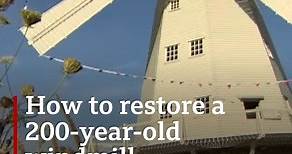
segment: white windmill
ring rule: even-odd
[[[173,153],[177,154],[190,153],[239,153],[276,153],[280,151],[284,153],[284,149],[278,148],[284,145],[292,143],[292,119],[290,104],[292,100],[291,89],[285,84],[273,84],[280,80],[287,80],[281,66],[277,54],[258,7],[258,1],[254,0],[158,0],[148,62],[146,76],[154,77],[158,80],[185,81],[186,84],[171,84],[149,81],[144,81],[142,96],[143,101],[156,100],[161,96],[168,101],[175,100],[199,100],[205,103],[205,115],[144,115],[138,117],[138,123],[145,123],[144,127],[136,128],[141,129],[149,125],[157,127],[157,121],[163,120],[166,125],[171,125],[173,121],[179,121],[181,125],[181,142],[159,141],[146,142],[143,138],[136,138],[135,142],[139,153]],[[291,1],[271,0],[262,0],[265,4],[290,23],[292,23]],[[210,115],[213,100],[222,100],[224,104],[226,114],[222,116]],[[292,151],[291,147],[286,152]],[[261,149],[263,146],[267,150]]]
[[[180,121],[182,130],[181,134],[182,142],[161,141],[151,142],[146,142],[141,138],[135,138],[135,146],[139,153],[202,153],[206,150],[215,149],[215,153],[222,150],[226,153],[233,150],[246,151],[252,154],[256,152],[256,147],[271,146],[275,148],[265,153],[275,153],[284,150],[278,148],[284,145],[292,145],[292,117],[290,105],[292,98],[291,92],[288,86],[283,84],[273,84],[280,80],[286,80],[276,52],[259,10],[256,0],[157,0],[157,6],[146,75],[160,79],[169,79],[181,81],[194,81],[197,85],[184,86],[147,81],[144,82],[142,100],[151,100],[163,97],[168,100],[185,100],[196,99],[205,102],[205,114],[201,116],[187,116],[143,115],[138,118],[139,127],[144,124],[156,126],[156,121],[161,120],[170,123],[175,120]],[[42,21],[29,29],[27,35],[28,41],[40,54],[44,54],[98,12],[113,1],[111,0],[63,0],[61,3],[44,13]],[[292,0],[261,0],[268,6],[288,22],[292,24]],[[212,100],[224,100],[226,115],[218,117],[209,114]]]

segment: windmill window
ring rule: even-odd
[[[178,59],[178,44],[174,45],[166,47],[166,61],[169,62],[174,61]]]
[[[262,99],[263,101],[263,98],[242,98],[241,100],[243,103],[246,113],[246,118],[249,119],[256,119],[257,117],[256,112],[256,108],[259,107],[259,104]]]
[[[193,56],[202,55],[204,52],[203,42],[203,38],[199,38],[201,39],[197,39],[190,42],[191,46],[191,56]]]
[[[179,9],[180,5],[180,1],[178,0],[171,0],[170,3],[171,7],[171,11]]]
[[[205,108],[198,109],[197,111],[200,112],[204,111],[204,114],[209,114],[210,112],[210,96],[203,96],[205,97],[200,97],[196,98],[196,101],[202,101],[204,103],[205,107]]]
[[[172,118],[172,115],[168,112],[167,108],[169,104],[166,104],[162,106],[162,111],[166,113],[164,114],[160,114],[160,119],[167,119]],[[173,107],[172,104],[170,108],[171,108],[172,111]]]

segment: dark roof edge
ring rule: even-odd
[[[255,12],[255,17],[259,22],[255,23],[259,26],[259,29],[263,38],[264,38],[265,43],[267,44],[273,55],[275,63],[276,63],[279,68],[281,75],[281,77],[285,80],[289,79],[285,72],[283,68],[280,60],[276,49],[274,44],[267,27],[264,19],[259,10],[260,9],[257,4],[256,0],[251,0],[252,6],[252,7],[256,7],[254,8]],[[288,86],[288,88],[290,91],[291,94],[292,92],[292,90],[290,86]]]
[[[152,29],[152,33],[149,48],[147,60],[147,63],[145,72],[146,72],[148,67],[154,45],[157,37],[158,31],[161,25],[163,14],[164,8],[165,8],[166,0],[157,0],[155,15],[153,24]]]

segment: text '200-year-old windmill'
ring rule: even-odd
[[[157,6],[149,56],[146,75],[160,79],[171,79],[181,81],[195,81],[199,86],[177,86],[173,84],[166,84],[145,80],[142,93],[142,100],[153,100],[163,97],[168,100],[199,100],[205,102],[204,115],[196,116],[190,115],[186,116],[178,115],[143,115],[138,118],[138,129],[142,128],[143,124],[156,126],[159,119],[171,124],[173,120],[180,121],[181,127],[181,142],[162,141],[148,142],[141,138],[136,138],[133,144],[136,148],[138,153],[212,153],[212,149],[216,149],[215,153],[222,150],[226,153],[237,150],[246,151],[252,154],[256,152],[268,154],[286,150],[281,147],[292,144],[292,113],[290,105],[292,99],[291,90],[286,84],[270,84],[280,80],[285,80],[286,78],[279,61],[277,54],[258,7],[259,1],[253,0],[157,0]],[[40,55],[44,54],[106,6],[113,0],[63,0],[61,3],[44,13],[41,22],[29,28],[26,35],[30,45],[34,46]],[[261,0],[264,4],[268,6],[290,24],[292,23],[291,0]],[[212,100],[223,100],[226,114],[220,117],[209,114]],[[257,83],[255,87],[248,84]],[[26,33],[23,27],[22,32]]]

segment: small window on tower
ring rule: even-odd
[[[166,47],[166,61],[169,62],[174,61],[178,59],[178,44],[174,45]]]
[[[263,98],[241,98],[241,100],[243,103],[245,110],[246,114],[246,118],[249,119],[256,119],[257,117],[256,112],[256,108],[259,107],[259,104],[262,99],[263,101]]]
[[[180,5],[180,1],[178,0],[171,0],[170,3],[171,11],[179,9]]]
[[[204,53],[203,48],[203,38],[199,39],[197,39],[190,42],[191,44],[191,56],[203,55],[202,54]]]
[[[196,98],[196,101],[202,101],[204,103],[205,107],[206,108],[198,109],[198,112],[200,112],[204,111],[204,114],[209,114],[210,112],[210,96],[203,96],[205,97],[200,97]]]
[[[167,119],[172,118],[172,115],[169,113],[168,112],[167,108],[169,104],[166,104],[162,106],[162,111],[166,113],[165,114],[161,114],[160,117],[160,119]],[[172,105],[170,106],[171,110],[173,109]]]

